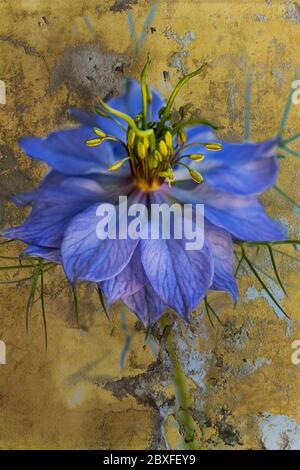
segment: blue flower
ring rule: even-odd
[[[278,141],[274,138],[258,143],[229,143],[218,140],[208,125],[171,126],[164,101],[156,91],[141,87],[138,82],[130,80],[124,94],[108,101],[105,108],[102,102],[97,114],[91,114],[78,109],[71,109],[72,116],[81,123],[78,127],[52,132],[46,138],[28,137],[20,139],[20,147],[31,157],[45,162],[52,168],[37,189],[22,195],[18,203],[32,204],[31,213],[22,225],[4,230],[5,237],[23,240],[28,246],[25,251],[29,255],[39,256],[62,265],[69,280],[73,283],[80,279],[98,283],[110,304],[121,298],[145,325],[154,324],[168,305],[185,318],[206,295],[209,289],[227,291],[236,299],[238,292],[233,270],[233,240],[268,241],[285,239],[280,225],[267,216],[257,196],[275,183],[279,166],[274,152]],[[127,195],[131,204],[136,202],[201,203],[205,205],[204,243],[201,250],[185,251],[185,239],[111,239],[99,240],[96,235],[97,216],[96,209],[102,201],[117,204],[120,195]],[[133,165],[139,164],[148,152],[151,148],[150,168],[155,177],[149,182],[140,169],[133,175]],[[154,173],[161,164],[160,159],[169,159],[164,171]],[[126,143],[131,160],[120,162],[125,156],[124,143]],[[143,137],[144,128],[150,130],[147,137]],[[128,125],[128,116],[136,120]],[[111,109],[118,110],[117,120]],[[179,150],[176,162],[172,156]],[[211,148],[223,150],[215,152]]]

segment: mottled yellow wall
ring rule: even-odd
[[[211,65],[204,79],[197,79],[180,94],[178,106],[188,100],[207,117],[225,126],[220,135],[238,141],[243,136],[246,75],[252,72],[251,138],[260,140],[276,133],[299,59],[300,6],[296,2],[268,0],[252,1],[160,1],[152,26],[140,51],[136,53],[129,33],[127,15],[130,7],[139,34],[152,3],[147,1],[61,0],[0,0],[0,80],[5,81],[7,102],[0,105],[0,191],[3,198],[0,209],[1,227],[19,223],[25,215],[25,209],[16,209],[7,198],[8,193],[22,191],[37,183],[45,168],[25,157],[17,147],[17,138],[26,134],[42,134],[69,123],[67,108],[75,104],[91,108],[97,93],[105,95],[120,88],[123,68],[125,74],[137,77],[148,50],[152,56],[150,80],[165,96],[184,71],[190,71],[206,60]],[[151,337],[145,342],[145,335],[134,316],[120,304],[115,305],[113,324],[107,322],[92,287],[82,286],[80,290],[80,329],[76,324],[68,285],[58,269],[47,276],[46,301],[50,349],[45,353],[41,312],[37,301],[30,323],[29,333],[26,337],[24,316],[29,285],[1,285],[0,340],[6,341],[7,365],[0,365],[0,448],[76,448],[137,449],[163,447],[166,438],[172,448],[180,447],[180,437],[172,416],[173,396],[167,359],[164,354],[157,357],[158,344]],[[283,298],[271,279],[267,280],[291,317],[291,321],[285,321],[264,297],[260,287],[247,272],[242,271],[239,280],[242,299],[235,308],[224,294],[211,295],[210,299],[225,324],[212,329],[201,307],[194,313],[192,327],[177,326],[175,330],[194,398],[193,414],[201,429],[201,446],[210,449],[279,448],[300,447],[300,368],[291,363],[291,342],[300,337],[299,263],[278,255],[278,264],[290,294],[288,299]],[[271,189],[263,198],[269,211],[288,226],[292,237],[299,237],[299,210]],[[282,162],[278,185],[299,202],[300,160],[290,157]],[[293,104],[285,136],[300,130],[299,107]],[[90,54],[97,67],[91,72],[96,81],[86,76],[83,58]],[[119,366],[126,342],[130,342],[123,369]],[[9,248],[1,247],[2,254],[16,254],[20,246]],[[260,254],[256,260],[264,270],[272,271]],[[164,80],[163,71],[169,72],[169,80]],[[1,279],[11,279],[3,273]]]

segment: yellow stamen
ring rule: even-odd
[[[168,149],[166,144],[162,139],[159,143],[159,149],[161,154],[165,157],[168,155]]]
[[[160,152],[156,149],[154,153],[154,159],[159,163],[163,161],[163,157]]]
[[[187,139],[186,132],[184,130],[180,130],[177,135],[177,144],[179,145],[183,143],[184,144],[185,144]]]
[[[131,128],[128,133],[127,141],[129,146],[132,147],[134,143],[136,135],[134,131]]]
[[[109,170],[112,171],[118,170],[124,163],[130,159],[132,158],[130,157],[124,157],[126,158],[117,161],[108,167]]]
[[[193,160],[198,162],[204,159],[204,154],[199,153],[197,154],[193,154],[189,155],[189,158]]]
[[[93,138],[95,139],[90,139],[85,141],[86,145],[90,146],[91,147],[99,145],[103,142],[103,138]]]
[[[167,131],[165,134],[165,139],[164,139],[167,146],[170,147],[172,146],[173,140],[172,135],[170,131]]]
[[[207,150],[218,151],[222,150],[222,145],[218,143],[204,143],[205,147]]]
[[[146,150],[149,148],[150,144],[150,142],[148,138],[146,137],[144,137],[143,142],[144,146]]]
[[[189,167],[189,172],[192,178],[195,182],[199,184],[203,182],[203,178],[201,174],[197,172],[197,171],[190,168]]]
[[[143,143],[142,142],[138,142],[137,149],[138,154],[139,158],[143,160],[144,158],[145,160],[146,154],[146,149]]]
[[[95,128],[93,129],[95,134],[98,136],[102,138],[106,136],[106,133],[102,131],[102,130],[98,128]]]

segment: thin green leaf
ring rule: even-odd
[[[35,271],[31,279],[32,279],[32,283],[28,299],[26,309],[26,318],[25,322],[26,326],[26,332],[28,335],[29,329],[29,317],[31,313],[33,304],[34,302],[36,288],[39,275],[38,271]]]
[[[73,285],[71,287],[73,299],[74,308],[75,316],[77,324],[78,328],[79,326],[79,314],[78,303],[78,299],[77,294],[76,287],[77,286]]]
[[[288,116],[291,106],[292,102],[292,95],[293,91],[290,91],[289,96],[288,94],[288,99],[285,106],[282,117],[278,134],[280,137],[282,134],[284,129]]]
[[[298,139],[299,137],[300,139],[300,132],[295,134],[289,138],[282,141],[282,144],[285,145],[286,145]]]
[[[32,276],[28,277],[15,280],[5,281],[0,281],[0,285],[5,284],[16,284],[20,282],[24,282],[32,279]]]
[[[276,154],[276,158],[279,159],[285,159],[286,157],[286,155],[281,154],[277,153],[279,154]]]
[[[237,276],[242,264],[243,260],[243,253],[241,257],[238,261],[237,267],[235,271],[234,276],[235,277]],[[235,254],[238,259],[238,256],[235,252]]]
[[[276,240],[267,242],[265,241],[253,241],[255,242],[249,241],[244,241],[234,240],[234,243],[242,247],[245,246],[267,246],[268,244],[275,245],[289,244],[296,245],[300,244],[300,240],[298,239],[293,239],[289,240]]]
[[[274,189],[276,191],[283,197],[291,203],[291,204],[300,209],[300,204],[298,203],[287,194],[280,188],[276,185],[275,185],[271,188]]]
[[[272,250],[272,246],[270,245],[268,245],[268,249],[270,256],[272,264],[273,269],[276,276],[276,278],[279,284],[286,296],[288,296],[288,295],[281,279],[278,271],[274,255]]]
[[[296,158],[300,158],[300,153],[296,152],[295,150],[291,149],[290,148],[286,146],[282,146],[281,148],[289,154],[296,157]]]
[[[251,72],[247,74],[246,85],[245,107],[245,120],[244,139],[248,141],[250,134],[250,112],[251,94],[251,90],[252,74]]]
[[[261,268],[261,267],[256,264],[257,263],[252,262],[254,267],[267,278],[269,279],[276,284],[278,284],[278,283],[277,279],[272,276],[267,272]]]
[[[106,316],[109,321],[111,322],[111,319],[108,311],[106,305],[105,299],[102,291],[101,289],[97,284],[97,290],[101,305]]]
[[[243,255],[246,262],[253,273],[254,275],[260,283],[263,288],[271,299],[284,315],[288,318],[290,318],[289,317],[281,306],[276,299],[263,280],[260,276],[255,268],[245,253],[244,248],[243,251]]]
[[[207,307],[210,311],[215,317],[220,324],[224,327],[224,325],[222,321],[221,320],[218,315],[212,307],[208,302],[207,299],[207,295],[206,298],[205,302],[207,306]]]
[[[31,268],[31,269],[35,266],[33,265],[23,265],[19,264],[21,265],[14,265],[4,266],[0,266],[0,270],[4,270],[17,269],[22,269]]]
[[[11,239],[7,240],[6,240],[2,242],[0,242],[0,245],[4,245],[15,241],[17,240]]]
[[[280,250],[274,249],[272,250],[277,253],[287,257],[297,262],[300,262],[300,259],[295,256],[291,255],[290,254]]]
[[[48,341],[47,326],[45,309],[44,294],[44,279],[43,262],[44,261],[40,260],[40,278],[41,298],[41,306],[43,322],[45,339],[45,348],[47,352],[48,346]]]
[[[208,306],[207,300],[207,296],[205,296],[204,301],[204,302],[206,313],[208,317],[210,323],[213,328],[215,329],[215,327],[213,323],[211,318],[210,313]]]

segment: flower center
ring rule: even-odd
[[[157,190],[158,190],[162,183],[163,182],[158,179],[154,179],[150,182],[144,179],[136,179],[135,182],[136,187],[145,192],[153,192]]]
[[[198,162],[204,158],[203,153],[188,153],[188,148],[196,145],[203,146],[209,150],[221,150],[221,144],[213,142],[199,142],[187,143],[185,128],[194,125],[205,124],[215,128],[217,127],[203,119],[186,119],[185,107],[181,107],[180,120],[171,124],[170,115],[173,103],[179,91],[187,81],[201,72],[206,64],[190,74],[185,76],[178,82],[165,106],[158,111],[159,120],[154,122],[148,112],[151,108],[152,96],[151,90],[146,83],[146,76],[150,61],[149,57],[142,71],[141,78],[142,111],[134,118],[110,106],[100,99],[100,107],[96,110],[102,116],[113,120],[124,128],[115,117],[127,122],[126,137],[126,142],[112,135],[108,135],[100,129],[93,129],[97,137],[86,141],[86,144],[92,146],[101,144],[105,139],[119,142],[125,150],[125,156],[111,165],[108,170],[116,171],[127,161],[130,165],[132,176],[137,186],[144,191],[156,191],[165,180],[170,186],[175,179],[173,170],[177,165],[185,167],[194,181],[199,184],[203,181],[202,175],[191,165],[191,161]]]

